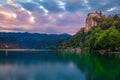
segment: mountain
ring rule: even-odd
[[[55,46],[59,43],[71,37],[71,35],[67,34],[58,34],[60,35],[54,34],[46,34],[32,33],[10,33],[0,32],[0,48],[35,48],[39,49],[40,48],[50,48]]]

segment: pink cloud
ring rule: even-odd
[[[58,33],[56,34],[63,33],[68,33],[73,34],[77,32],[80,28],[84,26],[84,21],[85,21],[84,19],[85,15],[80,12],[76,12],[72,13],[68,12],[51,12],[46,15],[43,14],[35,11],[29,12],[31,11],[28,11],[21,7],[17,7],[12,5],[7,5],[10,6],[6,8],[4,7],[0,8],[0,31],[5,31],[3,30],[10,31],[15,31],[13,32],[19,31],[30,32],[37,33],[35,32],[42,33]]]

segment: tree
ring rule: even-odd
[[[114,27],[116,26],[111,26],[110,28],[106,30],[102,33],[101,34],[98,38],[97,36],[97,38],[94,45],[95,47],[95,48],[100,49],[103,48],[101,49],[106,49],[106,50],[110,49],[111,50],[115,50],[115,49],[120,47],[120,32]]]
[[[94,50],[95,48],[94,43],[95,45],[96,40],[101,34],[103,31],[100,27],[98,27],[94,29],[89,37],[89,38],[87,42],[91,50]]]

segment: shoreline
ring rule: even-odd
[[[0,49],[0,51],[53,51],[50,49]]]

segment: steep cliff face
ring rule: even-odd
[[[89,13],[87,16],[85,26],[85,32],[89,31],[93,26],[97,26],[97,21],[96,23],[95,18],[101,18],[102,14],[101,12],[97,13],[99,12],[92,12],[94,13]]]

